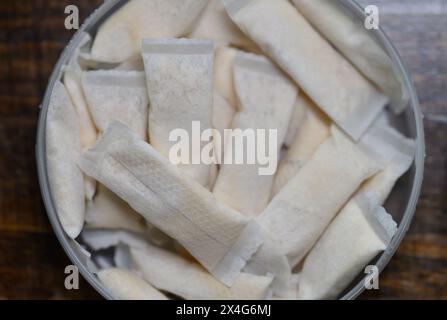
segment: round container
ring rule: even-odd
[[[371,32],[376,41],[383,47],[394,63],[396,70],[402,77],[407,90],[410,96],[410,105],[403,114],[392,119],[393,124],[408,137],[415,139],[417,147],[415,160],[410,170],[399,181],[396,185],[385,206],[398,223],[398,230],[386,251],[379,255],[374,262],[381,273],[397,249],[408,229],[415,211],[420,192],[423,176],[425,149],[423,122],[416,91],[408,72],[394,47],[383,31],[379,29]],[[126,2],[125,0],[109,0],[95,10],[72,39],[62,54],[52,73],[41,108],[38,126],[36,151],[39,182],[44,203],[52,226],[63,248],[73,264],[77,266],[84,278],[106,299],[114,299],[108,291],[91,271],[90,261],[83,252],[82,248],[65,234],[59,221],[54,204],[52,200],[47,176],[45,139],[46,119],[51,92],[56,81],[60,79],[62,67],[68,62],[81,40],[82,32],[87,32],[94,35],[99,25]],[[356,279],[339,298],[344,299],[356,299],[364,290],[364,274],[359,274]],[[357,19],[360,25],[365,20],[365,13],[361,6],[353,0],[339,0],[340,5],[344,6],[353,19]]]

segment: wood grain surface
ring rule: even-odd
[[[103,1],[99,0],[82,1],[78,0],[1,0],[0,5],[0,299],[27,299],[31,298],[48,299],[99,299],[99,295],[84,281],[80,283],[80,290],[68,291],[64,288],[64,268],[69,263],[50,226],[42,202],[37,178],[34,152],[38,107],[42,99],[50,73],[61,52],[73,34],[64,28],[64,7],[69,4],[78,5],[82,21]],[[362,5],[375,4],[379,6],[382,25],[396,46],[412,75],[419,94],[425,118],[427,153],[425,175],[422,193],[411,229],[391,262],[380,277],[380,290],[363,294],[360,298],[387,299],[410,299],[447,298],[447,52],[447,0],[361,0]]]

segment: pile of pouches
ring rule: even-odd
[[[412,165],[416,144],[391,127],[387,119],[387,104],[395,114],[404,111],[407,98],[402,79],[395,75],[392,61],[366,30],[352,20],[333,0],[130,0],[104,22],[93,39],[87,33],[54,86],[47,115],[46,130],[47,169],[52,198],[66,234],[81,243],[94,259],[97,276],[117,299],[311,299],[336,298],[377,254],[386,249],[397,229],[397,225],[383,207],[396,182]],[[191,132],[191,122],[199,122],[202,129],[214,128],[224,136],[226,129],[277,129],[277,162],[274,175],[259,175],[260,164],[173,164],[168,159],[173,144],[170,133],[179,128]],[[215,149],[224,156],[232,146],[220,145]]]

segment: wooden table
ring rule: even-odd
[[[75,4],[79,7],[82,21],[102,0],[83,1],[79,0],[2,0],[0,4],[0,298],[85,299],[96,299],[101,297],[84,281],[78,291],[67,291],[64,287],[64,268],[69,262],[51,229],[42,203],[36,175],[34,148],[38,109],[51,71],[60,53],[74,32],[64,29],[64,7],[69,4]],[[425,117],[427,148],[426,171],[422,194],[412,226],[394,258],[381,276],[381,291],[365,293],[362,298],[392,299],[397,298],[447,298],[447,62],[447,0],[361,0],[363,4],[377,4],[381,11],[381,23],[399,50],[403,59],[412,73],[420,98]]]

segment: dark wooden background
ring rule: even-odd
[[[34,148],[38,109],[51,71],[60,53],[74,32],[64,29],[64,7],[70,3],[79,6],[82,21],[102,0],[1,0],[0,5],[0,298],[81,299],[96,299],[100,296],[83,280],[79,291],[68,291],[64,289],[64,268],[69,262],[51,230],[41,199],[36,173]],[[403,59],[412,73],[420,98],[425,120],[427,151],[426,171],[422,193],[412,227],[397,253],[381,276],[380,291],[365,293],[362,298],[392,299],[399,298],[410,299],[447,298],[447,29],[447,0],[361,0],[363,4],[377,4],[381,11],[381,23],[397,47]]]

